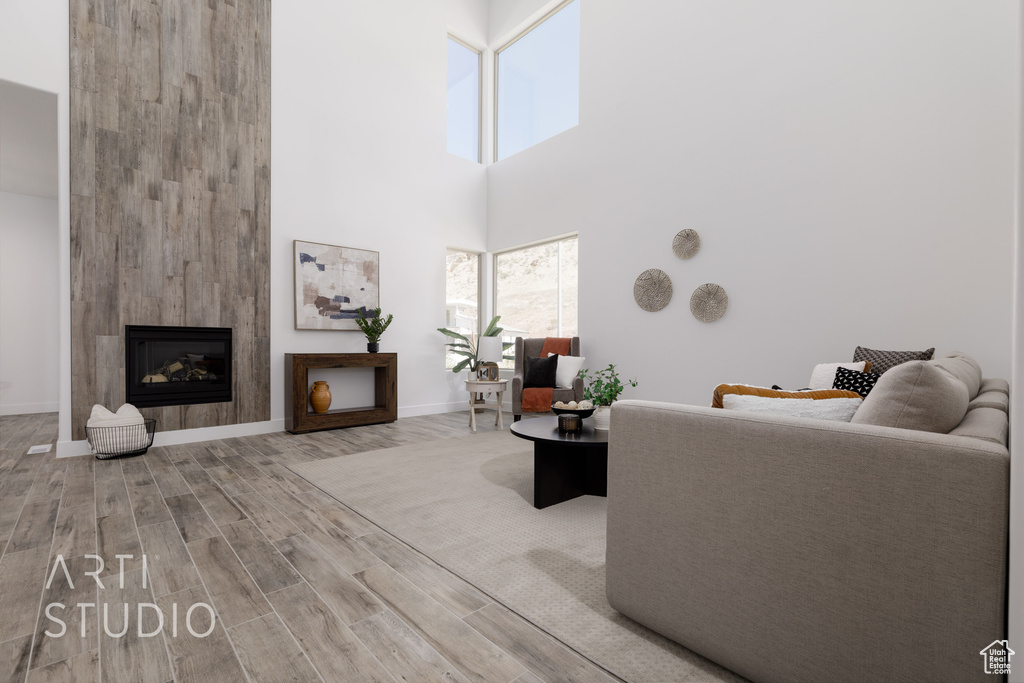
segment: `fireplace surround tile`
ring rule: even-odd
[[[145,408],[146,417],[157,417],[159,431],[269,420],[270,104],[270,0],[255,0],[241,12],[230,4],[182,3],[147,5],[146,11],[110,18],[91,0],[71,0],[74,31],[71,43],[71,112],[72,438],[85,439],[84,425],[94,402],[115,409],[124,399],[124,326],[129,325],[183,325],[234,328],[235,368],[232,403]],[[153,30],[153,26],[180,27],[180,32]],[[223,46],[228,46],[233,59],[221,59]]]

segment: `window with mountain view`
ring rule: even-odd
[[[516,336],[531,337],[557,336],[570,337],[577,335],[578,287],[578,238],[574,236],[541,244],[501,252],[495,255],[495,314],[500,315],[506,341],[512,341]]]
[[[446,309],[444,327],[471,338],[479,332],[479,276],[480,254],[453,249],[448,249],[446,257]],[[451,368],[464,359],[448,350],[446,354],[446,367]]]

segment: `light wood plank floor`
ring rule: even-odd
[[[0,417],[0,681],[156,681],[287,681],[517,683],[618,680],[287,469],[288,464],[470,434],[467,412],[404,419],[388,424],[298,435],[283,433],[156,448],[139,457],[98,462],[93,456],[57,459],[54,453],[27,456],[29,446],[56,442],[56,414]]]

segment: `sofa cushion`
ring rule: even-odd
[[[747,412],[849,422],[860,406],[861,400],[859,396],[852,398],[830,398],[814,400],[806,400],[798,398],[778,398],[753,395],[734,394],[730,393],[723,396],[723,409]]]
[[[983,378],[979,392],[982,393],[989,391],[997,391],[1007,395],[1009,394],[1009,384],[1007,380],[1000,378]]]
[[[866,397],[874,386],[881,375],[869,372],[860,372],[842,367],[836,369],[835,377],[832,388],[842,390],[853,391],[862,397]]]
[[[553,388],[555,384],[557,369],[558,356],[554,355],[546,358],[526,357],[525,362],[524,388]]]
[[[981,369],[977,362],[965,354],[957,351],[944,358],[933,360],[932,363],[945,370],[964,382],[968,389],[970,399],[974,398],[979,394],[982,378]]]
[[[983,391],[969,403],[968,412],[980,408],[991,408],[1000,410],[1006,414],[1008,411],[1009,397],[1005,394],[999,391]]]
[[[979,439],[1006,446],[1008,437],[1008,414],[996,408],[978,408],[969,411],[959,425],[949,432],[950,435],[965,436]]]
[[[769,398],[786,398],[816,400],[839,398],[861,398],[858,394],[852,391],[843,391],[831,389],[804,391],[788,391],[736,384],[722,384],[715,388],[711,408],[723,408],[723,397],[728,394],[751,395]]]
[[[950,435],[963,436],[979,439],[1007,447],[1008,435],[1008,414],[996,408],[986,408],[982,407],[969,411],[959,425],[949,432]]]
[[[948,371],[926,361],[909,361],[896,366],[882,375],[851,421],[855,423],[869,424],[940,433],[947,433],[957,426],[965,415],[969,401],[967,385]]]
[[[823,363],[815,366],[807,386],[813,390],[825,390],[833,388],[833,384],[835,379],[837,369],[841,367],[862,372],[870,372],[871,361],[858,361],[860,362],[836,363]]]

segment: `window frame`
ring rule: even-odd
[[[497,259],[501,255],[554,243],[558,243],[558,259],[560,265],[562,250],[561,241],[576,238],[578,251],[579,232],[572,232],[549,238],[534,241],[498,250],[490,253],[491,259],[491,282],[492,288],[491,307],[492,315],[498,315],[498,268]],[[563,303],[562,280],[562,271],[560,266],[558,272],[557,299],[557,335],[562,336],[562,309]],[[577,265],[577,278],[578,276],[578,263]]]
[[[476,327],[472,334],[478,339],[483,330],[484,296],[484,279],[483,275],[484,257],[486,253],[472,249],[467,249],[459,247],[447,246],[445,252],[446,260],[449,253],[456,252],[471,255],[476,257],[476,298],[477,302]],[[447,353],[446,351],[444,366],[446,371],[450,371],[455,366],[449,367],[447,361]],[[445,283],[446,293],[445,297],[447,309],[447,288],[448,282],[446,273]],[[449,340],[446,336],[445,347]],[[445,320],[445,326],[449,325]]]
[[[483,163],[484,137],[484,105],[484,50],[449,32],[446,38],[477,54],[478,95],[477,100],[477,154],[476,163]],[[447,151],[447,115],[446,117],[446,153]],[[447,82],[446,84],[446,105],[447,103]],[[466,158],[455,154],[461,158]]]
[[[492,106],[493,114],[492,127],[493,133],[492,158],[495,163],[499,161],[498,152],[498,138],[499,134],[498,123],[499,77],[499,63],[501,53],[512,46],[570,4],[577,0],[564,0],[499,48],[494,50],[493,69],[493,99]]]

